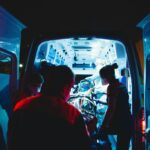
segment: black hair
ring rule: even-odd
[[[40,84],[44,82],[44,78],[43,77],[40,73],[36,72],[32,72],[30,76],[29,77],[28,82],[27,80],[28,84],[33,84],[31,85],[36,84]]]
[[[125,68],[121,69],[121,76],[124,76],[125,74]]]
[[[68,66],[64,65],[61,65],[57,66],[53,66],[49,67],[49,70],[48,68],[47,73],[45,77],[45,81],[42,87],[42,93],[48,95],[55,95],[60,93],[65,86],[70,85],[71,85],[72,82],[74,82],[74,74],[70,68]]]
[[[39,86],[39,85],[44,83],[44,78],[39,72],[33,71],[28,78],[24,87],[22,87],[24,88],[20,90],[23,90],[23,94],[24,92],[26,96],[31,96],[32,94],[32,92],[29,87],[31,86],[35,86],[35,87]]]
[[[125,68],[121,69],[121,76],[125,76],[126,73],[127,77],[129,77],[129,72],[128,68]]]
[[[103,78],[115,78],[115,73],[114,69],[117,69],[118,67],[117,63],[115,63],[111,65],[107,65],[101,68],[99,72],[100,77]]]

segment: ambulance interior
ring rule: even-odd
[[[115,40],[106,39],[94,37],[73,37],[69,38],[59,39],[45,41],[39,44],[37,50],[35,59],[34,64],[38,70],[41,66],[42,62],[46,62],[49,65],[68,65],[73,71],[75,75],[75,84],[71,91],[70,96],[68,103],[73,105],[82,113],[85,120],[88,124],[95,116],[97,119],[96,128],[99,128],[103,120],[105,113],[107,109],[106,94],[107,85],[102,85],[101,80],[99,76],[99,72],[100,68],[106,65],[116,63],[118,64],[118,68],[115,73],[116,77],[120,80],[122,78],[121,71],[124,67],[126,70],[125,76],[127,80],[126,85],[128,90],[129,96],[129,101],[132,110],[132,87],[131,80],[130,71],[127,54],[125,45],[121,41]],[[115,136],[111,136],[111,141],[115,141]],[[90,129],[92,131],[96,129]]]

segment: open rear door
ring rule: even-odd
[[[139,23],[138,26],[142,28],[143,32],[142,33],[142,37],[143,35],[142,41],[144,49],[143,51],[144,53],[144,68],[143,66],[144,74],[144,112],[143,110],[145,120],[144,120],[142,124],[143,124],[144,134],[146,131],[146,137],[145,135],[146,140],[146,142],[145,140],[146,145],[145,149],[150,149],[150,14],[146,16],[145,15],[145,19],[144,17]]]
[[[150,100],[149,102],[150,96],[150,77],[149,79],[150,73],[150,54],[148,54],[146,60],[146,77],[145,92],[145,114],[147,121],[147,128],[146,133],[147,131],[146,141],[146,145],[147,149],[150,149]]]
[[[12,111],[13,97],[17,89],[17,84],[18,86],[17,80],[18,76],[17,59],[15,54],[5,49],[1,48],[0,49],[0,128],[2,136],[0,134],[0,141],[3,142],[2,145],[0,143],[0,148],[5,149],[4,147],[7,147],[7,129],[8,125],[9,117],[10,116]]]
[[[8,114],[10,114],[12,107],[13,100],[12,102],[12,100],[15,92],[16,92],[18,85],[17,80],[18,76],[17,59],[15,54],[14,53],[4,49],[0,48],[0,80],[1,84],[0,85],[0,102],[3,107],[4,108],[5,108]]]
[[[27,29],[22,32],[22,40],[20,60],[24,67],[22,69],[22,79],[20,83],[20,88],[22,88],[26,83],[26,81],[32,70],[36,68],[35,64],[35,60],[39,45],[43,42],[45,41],[72,37],[77,36],[81,37],[88,36],[96,36],[100,38],[111,39],[118,40],[122,42],[125,46],[126,51],[129,63],[128,65],[129,65],[131,75],[132,91],[132,112],[134,120],[134,128],[135,130],[132,142],[132,146],[134,150],[136,150],[143,149],[144,145],[144,143],[142,140],[142,127],[140,122],[142,117],[141,113],[143,109],[144,105],[143,100],[143,90],[141,90],[143,87],[143,74],[141,66],[142,58],[139,58],[138,52],[138,50],[139,52],[141,47],[137,46],[138,42],[142,40],[140,36],[142,32],[138,28],[136,29],[124,32],[115,32],[115,33],[100,31],[96,33],[88,33],[88,31],[85,35],[77,33],[71,33],[65,32],[55,33],[53,32],[45,34],[35,35],[32,33]]]

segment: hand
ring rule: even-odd
[[[109,126],[103,123],[100,128],[102,130],[106,130],[108,127]]]
[[[107,139],[108,138],[105,130],[101,128],[99,132],[99,137],[101,140],[106,141]]]
[[[98,138],[99,138],[104,141],[107,140],[108,137],[107,136],[106,128],[103,126],[101,126],[98,132],[98,136],[97,134]]]

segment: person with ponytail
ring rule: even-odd
[[[115,64],[105,66],[100,69],[99,74],[103,85],[107,85],[108,83],[107,94],[107,98],[108,108],[104,117],[101,127],[99,131],[99,134],[103,133],[103,135],[113,134],[117,135],[117,140],[116,149],[119,150],[127,150],[129,149],[130,141],[132,136],[133,128],[132,116],[130,110],[130,106],[128,101],[129,99],[128,93],[126,88],[115,76],[115,69],[119,68],[118,67],[117,63],[113,63]]]

